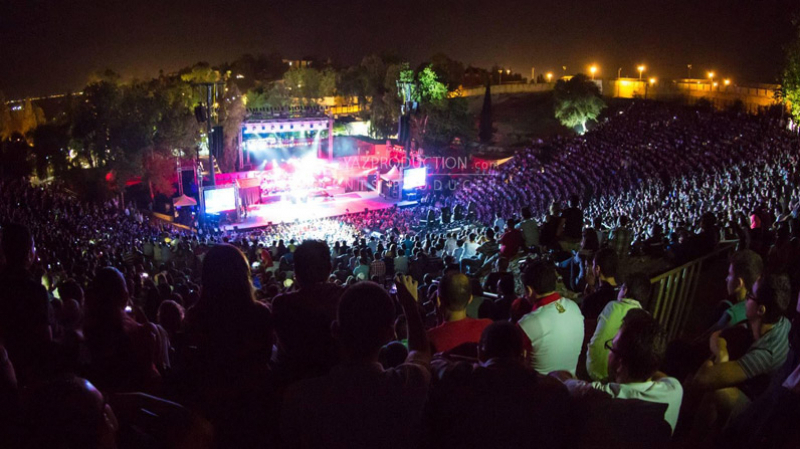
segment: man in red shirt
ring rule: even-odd
[[[466,275],[456,272],[451,272],[444,276],[440,282],[438,288],[437,306],[443,320],[442,324],[428,331],[428,337],[435,353],[448,351],[465,343],[479,343],[482,331],[493,322],[487,319],[475,319],[467,317],[466,307],[472,300],[470,280]]]
[[[515,257],[519,252],[520,248],[524,246],[525,241],[522,232],[518,229],[515,228],[516,224],[516,220],[512,218],[507,221],[506,230],[500,240],[500,252],[501,256],[511,259]]]

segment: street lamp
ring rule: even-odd
[[[598,70],[596,65],[592,65],[590,68],[590,72],[593,80],[595,79],[595,74],[597,71]]]
[[[642,76],[642,74],[645,69],[645,66],[643,65],[639,65],[637,68],[637,69],[639,72],[639,79],[641,82]]]
[[[713,77],[714,79],[715,73],[713,71],[709,71],[707,75],[709,79],[709,80],[713,82]]]
[[[650,78],[649,81],[650,85],[652,85],[656,84],[657,80],[656,78]]]
[[[657,80],[656,78],[651,78],[647,81],[649,81],[649,84],[645,84],[645,94],[644,98],[646,101],[648,93],[648,88],[649,86],[653,86],[656,84]]]
[[[724,79],[724,84],[725,86],[729,86],[731,84],[731,80],[729,79]]]
[[[553,75],[551,72],[548,72],[546,75],[546,76],[548,83],[550,83],[552,79]]]

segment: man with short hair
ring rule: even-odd
[[[596,329],[588,345],[587,351],[586,364],[587,371],[592,380],[601,381],[608,379],[608,363],[609,350],[605,347],[605,343],[616,335],[622,325],[624,318],[631,309],[642,309],[647,310],[651,292],[651,285],[649,277],[643,273],[632,273],[627,276],[619,291],[617,299],[607,304],[598,318]]]
[[[526,351],[520,329],[508,322],[496,322],[484,328],[478,346],[478,363],[459,362],[451,363],[443,358],[434,359],[435,374],[439,379],[427,402],[424,416],[426,443],[423,447],[472,447],[513,448],[536,447],[548,448],[559,447],[568,439],[568,428],[571,424],[568,415],[571,405],[566,388],[554,379],[526,368]]]
[[[640,309],[634,309],[627,314],[620,329],[612,340],[604,342],[609,349],[608,362],[609,382],[594,382],[590,383],[572,378],[565,380],[565,384],[573,397],[583,397],[594,391],[602,392],[614,398],[623,399],[635,399],[667,405],[664,414],[664,418],[674,432],[683,398],[683,389],[679,381],[658,371],[659,366],[663,360],[665,351],[663,332],[657,321],[646,312]]]
[[[737,325],[747,320],[746,312],[747,298],[753,291],[753,287],[762,274],[764,267],[761,256],[751,250],[740,250],[731,255],[726,282],[727,292],[730,300],[724,302],[730,305],[713,328],[714,331]]]
[[[618,263],[618,256],[612,249],[602,249],[596,253],[592,262],[591,275],[587,277],[588,288],[593,288],[595,283],[598,285],[593,292],[587,295],[583,300],[581,304],[581,309],[584,317],[588,320],[596,320],[602,311],[608,303],[615,300],[618,295],[617,283],[615,277],[617,273]]]
[[[627,216],[623,215],[618,218],[618,226],[610,232],[609,237],[610,246],[620,258],[626,258],[630,251],[631,243],[633,239],[633,231],[627,227],[629,220]]]
[[[277,348],[276,363],[287,382],[324,374],[339,360],[334,341],[330,335],[330,327],[336,316],[337,301],[343,289],[327,281],[331,272],[331,265],[328,246],[325,242],[316,240],[306,240],[295,249],[295,277],[299,290],[279,295],[273,300],[272,307],[277,338]]]
[[[408,258],[405,254],[405,249],[398,249],[397,255],[394,259],[394,269],[396,273],[404,274],[408,274]]]
[[[462,272],[469,274],[471,274],[471,269],[480,269],[486,262],[488,260],[498,253],[499,249],[498,243],[495,240],[495,233],[490,227],[484,232],[485,242],[475,250],[475,255],[469,258],[465,257],[462,258],[460,267]]]
[[[584,224],[584,216],[583,212],[580,208],[580,199],[576,194],[569,197],[569,207],[562,212],[561,217],[564,221],[564,238],[569,241],[576,242],[580,241]]]
[[[539,227],[536,221],[533,217],[530,207],[525,207],[521,209],[522,221],[515,226],[522,231],[526,247],[539,246]]]
[[[560,296],[556,291],[557,275],[553,264],[540,260],[528,263],[522,276],[527,298],[533,305],[532,311],[521,318],[518,324],[527,337],[530,345],[529,357],[532,368],[542,374],[563,370],[575,374],[583,342],[584,330],[583,317],[578,306],[571,300]]]
[[[518,229],[516,229],[516,221],[514,218],[510,218],[507,222],[507,226],[500,240],[500,255],[507,258],[512,259],[517,256],[520,250],[525,243],[523,233]]]
[[[343,361],[324,376],[302,381],[290,387],[285,396],[281,417],[281,434],[288,447],[309,448],[403,448],[416,446],[421,424],[421,412],[427,397],[430,378],[429,364],[430,358],[429,346],[418,309],[416,294],[417,284],[409,277],[400,275],[397,279],[398,299],[407,318],[409,353],[404,363],[385,371],[378,361],[380,349],[394,338],[395,307],[392,299],[381,285],[370,282],[360,282],[348,288],[342,295],[331,331],[339,346]]]
[[[450,272],[443,277],[438,286],[437,297],[437,307],[444,321],[442,324],[428,331],[428,336],[434,353],[448,351],[465,343],[477,343],[483,330],[493,322],[487,319],[475,319],[467,317],[467,307],[472,300],[472,293],[470,280],[464,273]]]
[[[691,386],[698,390],[706,392],[701,410],[695,423],[696,430],[703,433],[724,425],[730,417],[741,411],[768,388],[771,374],[778,370],[785,361],[789,352],[788,336],[791,326],[785,315],[790,299],[791,288],[788,277],[784,275],[771,275],[759,279],[754,286],[755,295],[747,298],[746,303],[747,324],[754,341],[749,347],[744,355],[737,360],[730,360],[726,339],[721,336],[721,330],[712,334],[709,344],[714,357],[702,365],[694,377]]]

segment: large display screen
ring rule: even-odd
[[[427,171],[426,167],[420,167],[422,168],[408,169],[403,170],[403,190],[409,190],[414,188],[423,187],[426,185]]]
[[[236,210],[235,187],[227,187],[210,190],[203,190],[204,196],[206,213],[217,213],[227,211]]]

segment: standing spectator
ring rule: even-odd
[[[633,234],[632,230],[628,228],[628,224],[629,220],[627,216],[623,215],[619,217],[619,218],[617,227],[612,230],[609,236],[610,247],[612,248],[619,258],[624,259],[628,256],[633,238]]]
[[[632,273],[627,276],[620,290],[616,301],[612,301],[607,304],[598,318],[595,331],[588,345],[586,361],[588,375],[595,381],[608,379],[608,368],[607,364],[609,352],[605,345],[607,341],[613,338],[621,327],[624,319],[628,312],[633,309],[642,309],[647,310],[649,303],[651,291],[650,277],[643,273]]]
[[[25,385],[47,359],[47,353],[52,336],[51,322],[52,318],[47,292],[40,282],[36,281],[30,271],[36,256],[33,236],[27,227],[17,224],[10,224],[2,227],[2,250],[7,265],[0,275],[0,336],[15,366],[20,384]]]
[[[524,246],[525,242],[524,237],[521,231],[515,227],[516,225],[516,219],[510,218],[507,222],[507,226],[500,240],[500,255],[513,260],[519,253],[520,249]]]
[[[290,388],[286,395],[281,416],[281,434],[288,447],[311,448],[403,448],[415,446],[420,433],[422,408],[426,400],[430,378],[429,366],[430,358],[429,346],[418,310],[415,283],[410,277],[401,276],[396,279],[400,303],[407,318],[409,354],[405,362],[394,368],[384,370],[378,362],[380,350],[394,336],[395,307],[387,292],[379,285],[369,282],[362,282],[350,287],[342,294],[335,323],[332,329],[342,352],[343,361],[325,376],[302,381]]]
[[[295,254],[298,291],[279,295],[273,301],[272,308],[275,319],[278,342],[277,364],[288,381],[296,380],[326,374],[338,360],[338,355],[334,341],[330,335],[330,327],[336,316],[336,305],[343,288],[327,282],[331,269],[328,247],[325,242],[312,240],[304,242],[297,247]]]
[[[526,247],[539,247],[539,227],[536,221],[533,217],[530,207],[525,207],[521,209],[522,221],[516,227],[522,231],[524,238]]]

